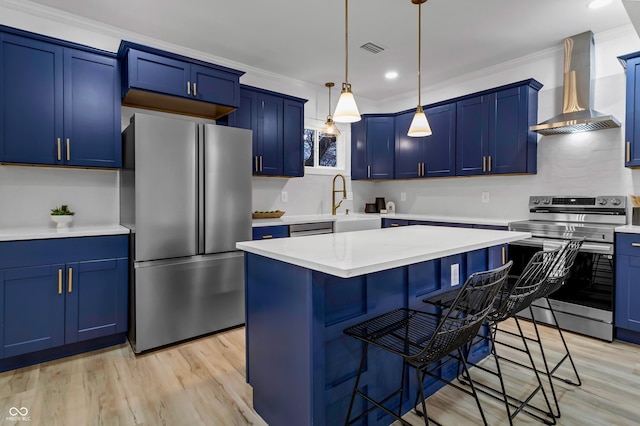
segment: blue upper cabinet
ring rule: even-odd
[[[130,42],[122,40],[118,53],[118,57],[122,63],[122,104],[149,109],[173,112],[213,119],[217,119],[230,113],[240,106],[239,79],[243,72]]]
[[[509,174],[535,174],[537,170],[537,135],[528,128],[537,122],[537,94],[542,85],[534,80],[528,80],[485,92],[457,102],[457,136],[456,175]]]
[[[217,123],[230,126],[248,129],[253,131],[253,175],[300,177],[304,175],[303,145],[304,121],[304,105],[307,100],[249,86],[241,85],[240,92],[240,107]]]
[[[424,109],[432,130],[432,136],[417,138],[406,136],[415,112],[410,111],[397,115],[395,119],[395,129],[396,133],[395,146],[395,179],[451,176],[455,174],[456,113],[456,104],[452,103]]]
[[[392,179],[394,175],[395,126],[395,115],[363,115],[361,121],[352,124],[352,144],[351,161],[352,165],[351,176],[352,180],[361,179],[379,180],[386,179]]]
[[[121,166],[120,128],[119,73],[117,61],[114,55],[24,32],[0,26],[0,107],[0,162],[12,163],[117,168]]]
[[[283,175],[290,176],[300,177],[304,175],[304,102],[290,99],[284,99],[283,136],[283,149],[286,154],[283,158]]]
[[[640,114],[640,52],[636,52],[618,58],[624,67],[626,67],[626,95],[625,144],[625,167],[640,167],[640,117],[637,115]]]

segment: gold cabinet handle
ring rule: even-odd
[[[630,146],[631,144],[628,140],[626,143],[626,161],[628,164],[631,160],[631,149],[630,151],[631,146]]]
[[[57,138],[57,160],[60,161],[62,160],[61,155],[61,139],[59,138]]]
[[[425,174],[425,164],[423,161],[422,166],[422,175],[424,178]]]
[[[263,170],[263,156],[260,156],[260,172],[264,171]]]
[[[66,140],[66,157],[67,161],[70,161],[70,140],[68,137]]]
[[[255,167],[254,169],[257,173],[258,169],[258,156],[255,156]]]
[[[74,269],[70,268],[68,270],[68,293],[71,293],[72,291],[72,280],[73,270]]]
[[[191,84],[189,80],[187,83],[187,94],[190,95],[191,95]]]
[[[62,269],[59,269],[58,272],[58,294],[62,294]]]
[[[640,247],[640,243],[632,243],[632,245],[631,243],[632,247]]]
[[[367,172],[367,177],[370,178],[371,176],[370,169],[372,168],[369,166],[366,168],[368,169]]]
[[[506,262],[506,248],[504,247],[503,246],[501,250],[502,258],[502,264],[503,266]]]
[[[393,223],[389,226],[394,227],[399,227],[399,224],[395,223]]]
[[[193,84],[193,95],[196,96],[197,96],[197,87],[195,81]]]
[[[262,239],[271,239],[274,237],[271,235],[264,235],[263,234]]]
[[[422,176],[421,175],[421,163],[418,163],[418,177]]]
[[[483,156],[483,172],[486,172],[486,156]]]
[[[488,171],[491,172],[492,170],[492,157],[490,156],[488,156]]]

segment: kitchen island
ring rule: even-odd
[[[474,229],[425,226],[404,227],[237,243],[237,248],[245,251],[247,381],[253,388],[253,407],[271,426],[343,424],[357,372],[362,346],[360,342],[343,334],[342,329],[392,309],[403,307],[426,309],[421,300],[428,295],[462,284],[469,274],[501,265],[506,261],[506,243],[530,237],[530,233]],[[371,368],[361,377],[361,385],[375,395],[385,394],[398,385],[401,358],[373,349],[368,352],[367,364]],[[417,383],[410,381],[410,388],[402,402],[403,413],[411,409]],[[390,424],[389,417],[375,410],[366,420],[369,425]],[[486,347],[481,347],[470,356],[480,358],[486,355]],[[439,388],[439,382],[433,382],[426,391],[433,392]],[[455,374],[455,367],[440,374],[450,377]],[[355,410],[362,409],[364,400],[358,400]]]

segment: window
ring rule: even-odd
[[[304,130],[304,157],[305,173],[318,174],[343,173],[345,168],[345,159],[344,132],[339,136],[322,134],[321,131],[323,122],[319,122],[318,126],[306,126]]]

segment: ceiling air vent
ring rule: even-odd
[[[363,49],[372,53],[377,54],[385,50],[385,48],[370,42],[369,42],[359,46]]]

